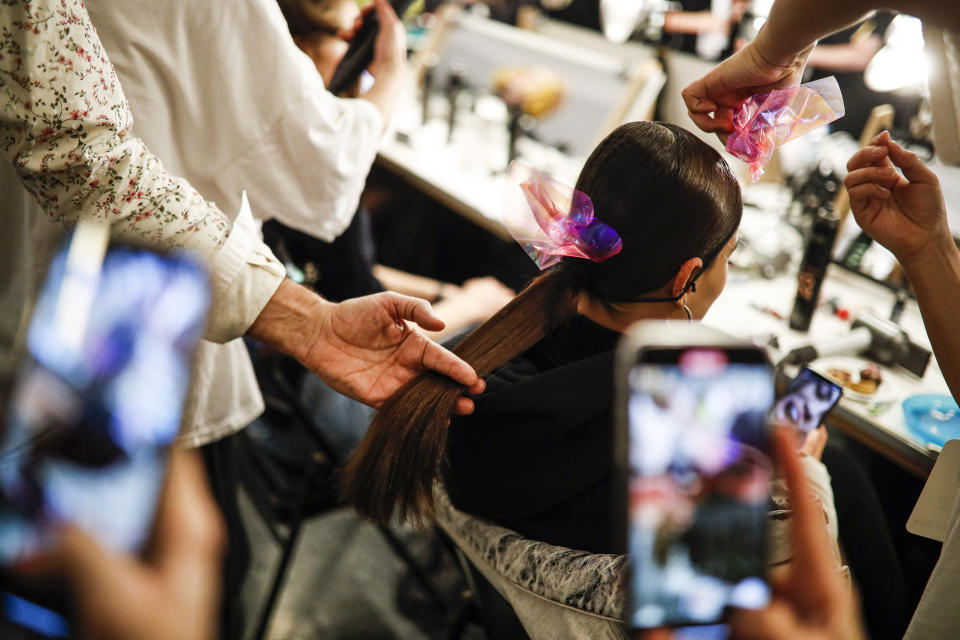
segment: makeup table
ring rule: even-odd
[[[447,100],[441,95],[431,96],[430,104],[431,118],[424,124],[422,120],[422,105],[411,87],[399,101],[392,125],[379,151],[378,164],[400,177],[412,186],[451,210],[506,241],[513,242],[501,221],[501,194],[507,162],[508,139],[506,127],[506,109],[499,99],[486,93],[476,96],[474,108],[459,114],[452,141],[448,141]],[[568,184],[574,185],[584,159],[564,154],[554,148],[523,137],[518,143],[521,160]]]
[[[852,320],[860,310],[869,310],[884,318],[888,317],[895,300],[892,290],[831,264],[821,292],[821,302],[835,297],[850,314],[850,320],[842,320],[824,305],[815,313],[809,334],[790,330],[786,320],[792,308],[796,291],[796,267],[789,268],[786,273],[769,280],[731,272],[726,288],[703,321],[733,335],[764,344],[771,335],[776,335],[780,346],[772,355],[772,359],[778,359],[794,348],[805,345],[812,339],[848,335]],[[902,401],[911,395],[923,393],[950,394],[936,361],[932,356],[922,379],[901,368],[881,367],[884,382],[888,387],[876,403],[863,403],[844,396],[827,418],[828,425],[840,430],[920,477],[928,476],[941,448],[926,443],[912,433],[905,423]],[[931,349],[916,302],[909,300],[899,323],[915,344]],[[777,313],[785,319],[775,318],[771,313]]]
[[[412,59],[411,81],[400,96],[378,156],[378,164],[453,211],[507,241],[512,241],[500,221],[503,176],[509,161],[508,109],[503,100],[491,93],[496,75],[506,68],[544,69],[553,74],[562,88],[559,104],[536,121],[529,115],[522,116],[530,134],[518,136],[516,146],[518,160],[569,185],[574,184],[587,154],[604,135],[623,122],[650,118],[666,77],[651,48],[633,44],[613,47],[596,32],[546,22],[547,34],[524,30],[461,11],[446,11],[439,17],[428,40]],[[425,106],[419,79],[430,69],[430,95]],[[452,92],[450,83],[456,74],[459,88]],[[455,116],[451,134],[450,120],[451,108]]]

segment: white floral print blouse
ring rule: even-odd
[[[69,224],[81,218],[96,219],[111,224],[114,237],[148,243],[159,248],[184,247],[197,251],[211,262],[214,300],[206,338],[222,342],[243,335],[284,278],[282,267],[259,239],[246,206],[234,224],[184,180],[170,175],[139,139],[128,134],[133,120],[119,82],[81,0],[0,0],[0,152],[14,165],[19,180],[51,218]]]

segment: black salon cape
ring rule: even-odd
[[[489,377],[485,393],[475,399],[476,409],[472,415],[454,418],[448,433],[444,477],[452,503],[459,509],[514,530],[528,538],[595,553],[615,553],[612,526],[614,512],[611,479],[613,468],[613,350],[620,335],[579,316]]]

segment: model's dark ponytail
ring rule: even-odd
[[[448,424],[456,401],[464,392],[464,387],[441,375],[432,372],[422,374],[399,389],[376,414],[362,442],[345,468],[343,479],[343,495],[362,515],[376,522],[387,522],[395,518],[419,523],[433,513],[433,483],[443,456]],[[483,377],[500,367],[541,340],[550,330],[570,317],[576,310],[576,293],[562,275],[549,272],[537,278],[507,305],[463,340],[453,351]]]
[[[617,231],[623,242],[622,252],[601,263],[567,257],[537,279],[502,310],[476,330],[453,351],[484,377],[537,343],[576,312],[578,297],[584,295],[614,311],[618,305],[644,299],[668,283],[687,259],[701,256],[705,270],[738,228],[742,210],[739,185],[718,153],[687,131],[674,125],[635,121],[619,127],[600,143],[583,166],[576,188],[591,197],[597,217]],[[384,523],[395,517],[418,522],[433,511],[433,484],[442,460],[451,413],[463,387],[436,373],[422,374],[399,390],[377,414],[357,452],[345,469],[343,490],[346,498],[363,516]]]

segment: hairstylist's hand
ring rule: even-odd
[[[361,24],[363,17],[372,10],[376,12],[379,25],[379,30],[374,46],[374,55],[368,71],[377,80],[362,97],[375,105],[383,116],[385,126],[389,121],[406,77],[407,66],[406,57],[406,29],[387,0],[375,0],[372,4],[365,7],[364,12],[357,22],[357,28]],[[353,37],[354,33],[345,33],[340,35],[348,40]]]
[[[860,227],[875,240],[890,250],[906,266],[914,258],[939,245],[948,246],[953,243],[948,225],[945,205],[939,181],[936,175],[920,161],[914,153],[907,151],[891,140],[888,132],[882,132],[866,147],[857,152],[847,163],[850,172],[845,179],[853,213]],[[895,166],[902,170],[902,176],[896,171]]]
[[[794,556],[775,582],[773,601],[763,610],[739,610],[731,616],[732,637],[744,640],[864,640],[865,636],[853,598],[835,568],[821,514],[808,493],[792,435],[781,428],[774,433],[774,447],[787,483],[792,510],[791,529]]]
[[[752,94],[777,88],[798,85],[813,45],[787,58],[773,59],[764,46],[763,28],[755,40],[713,69],[706,75],[685,88],[682,95],[690,116],[694,123],[705,132],[717,133],[723,142],[732,130],[732,118],[734,109]]]
[[[444,323],[434,315],[429,304],[424,300],[386,292],[338,303],[332,310],[324,324],[318,327],[318,339],[314,348],[313,369],[337,390],[376,407],[380,406],[403,384],[426,369],[434,370],[468,387],[475,393],[480,391],[483,384],[470,366],[442,347],[408,326],[406,321],[414,322],[426,330],[436,331],[444,328]],[[458,402],[458,412],[472,411],[472,401],[462,397]]]
[[[220,588],[220,567],[223,532],[219,514],[210,496],[204,471],[197,453],[175,449],[171,455],[168,480],[160,502],[153,536],[144,561],[132,556],[106,551],[87,535],[74,528],[65,529],[57,548],[50,556],[43,558],[31,572],[62,576],[70,585],[76,606],[81,637],[96,640],[212,640],[217,637],[217,619]]]
[[[468,393],[480,393],[485,385],[468,364],[408,325],[408,320],[429,331],[440,331],[445,325],[433,312],[429,303],[423,300],[388,292],[358,298],[335,304],[324,300],[305,287],[284,280],[247,334],[295,357],[337,391],[374,407],[379,407],[404,383],[426,370],[436,371],[467,387]],[[455,409],[459,413],[471,413],[474,404],[467,398],[460,398]]]
[[[368,70],[374,77],[380,79],[378,74],[396,72],[405,70],[407,64],[406,59],[406,30],[393,8],[386,0],[374,0],[374,8],[379,24],[379,31],[375,43],[373,60]]]

